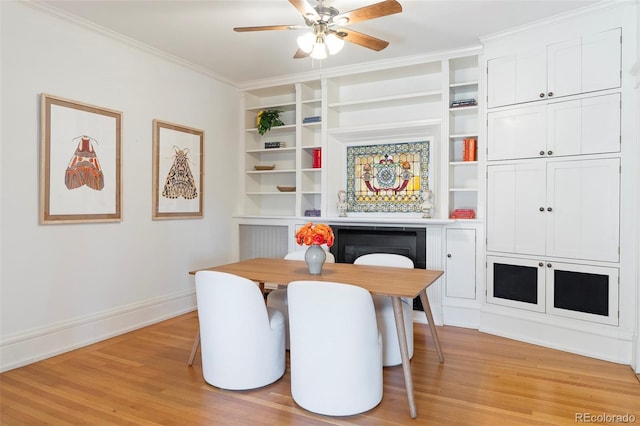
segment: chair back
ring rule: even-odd
[[[284,259],[289,260],[300,260],[304,261],[305,260],[305,256],[306,250],[296,250],[285,255]],[[335,259],[334,255],[330,252],[325,250],[326,255],[326,259],[325,262],[328,263],[335,263]]]
[[[246,389],[263,386],[276,380],[283,374],[285,363],[284,337],[285,325],[282,313],[268,311],[258,286],[252,281],[242,277],[227,273],[214,271],[197,271],[195,278],[197,303],[200,328],[203,374],[207,382],[226,389]],[[264,364],[255,360],[265,356]],[[257,383],[262,383],[257,386],[252,386]]]
[[[358,414],[374,407],[382,400],[382,343],[376,320],[376,315],[371,294],[363,288],[341,283],[313,281],[297,281],[289,284],[288,289],[290,340],[290,356],[292,396],[300,406],[316,413],[335,416]]]
[[[407,268],[414,268],[414,262],[409,258],[403,255],[386,253],[373,253],[369,254],[363,255],[354,260],[354,264],[381,266],[394,267]]]

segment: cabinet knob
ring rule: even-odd
[[[542,157],[545,153],[544,151],[540,151],[539,153]]]
[[[551,97],[553,96],[553,92],[548,92],[548,96]]]
[[[544,207],[540,207],[539,210],[540,212],[544,212]]]
[[[553,153],[552,149],[551,151],[550,149],[547,153],[548,155],[552,155]]]
[[[544,263],[543,262],[539,262],[538,266],[541,267],[545,266],[544,265]]]
[[[548,206],[547,211],[551,212],[553,210],[551,209],[553,208],[549,207]]]
[[[540,93],[539,96],[540,98],[544,98],[545,96],[545,94],[544,93]]]
[[[453,256],[451,254],[447,254],[447,258],[451,258]]]
[[[551,263],[547,263],[546,265],[549,269],[550,267],[551,269],[552,265]]]

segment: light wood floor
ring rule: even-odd
[[[439,364],[426,325],[415,324],[415,353],[412,363],[418,418],[413,421],[409,415],[401,367],[384,368],[384,398],[379,406],[362,415],[335,418],[316,415],[299,408],[291,398],[289,373],[272,385],[252,391],[223,391],[206,384],[202,377],[200,355],[192,368],[186,363],[197,328],[197,314],[191,313],[69,353],[4,373],[0,377],[0,419],[3,425],[73,424],[94,425],[120,424],[205,425],[423,425],[576,425],[575,415],[632,415],[640,425],[640,383],[630,367],[601,361],[517,342],[467,329],[445,326],[438,329],[446,359],[445,364]],[[597,418],[582,416],[594,422]]]

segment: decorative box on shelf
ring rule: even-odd
[[[476,99],[463,99],[461,100],[456,100],[451,102],[450,107],[452,108],[456,108],[470,106],[474,106],[478,105]]]
[[[476,215],[475,210],[473,209],[454,209],[450,214],[450,219],[475,219]]]
[[[320,217],[321,215],[321,214],[320,210],[314,209],[309,209],[304,211],[304,216],[309,217]]]
[[[265,142],[264,144],[264,148],[266,149],[270,149],[285,148],[286,146],[286,142],[280,141],[275,141],[271,142]]]

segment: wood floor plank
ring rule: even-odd
[[[446,360],[444,364],[439,363],[427,326],[415,323],[414,356],[411,362],[418,416],[415,420],[410,418],[401,366],[384,368],[384,393],[382,403],[368,412],[356,416],[330,417],[314,414],[299,407],[291,397],[289,369],[277,383],[259,389],[244,391],[226,391],[211,386],[203,381],[200,354],[191,368],[187,363],[197,326],[197,314],[191,313],[43,361],[3,373],[0,377],[0,424],[5,425],[128,425],[340,425],[373,425],[377,426],[420,425],[575,425],[578,414],[635,416],[635,422],[640,424],[640,381],[629,367],[515,341],[462,328],[437,327]]]

